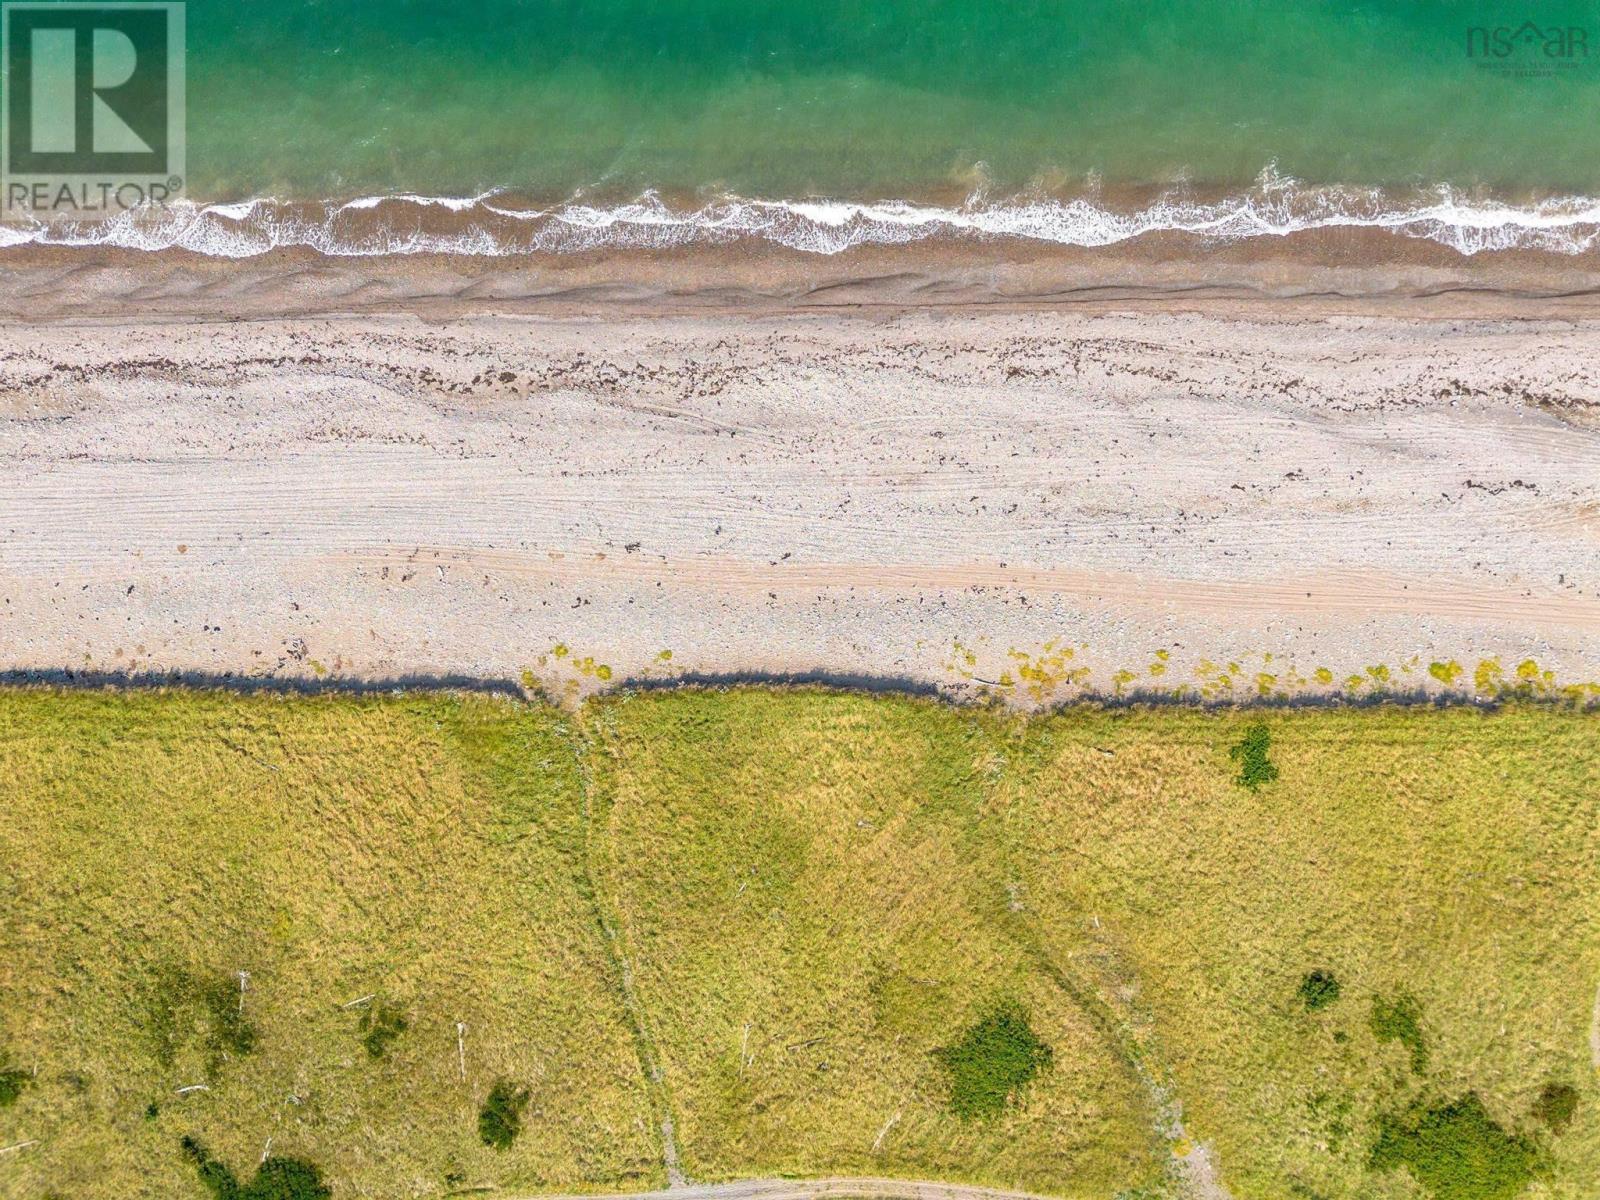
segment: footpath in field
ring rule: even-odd
[[[1600,959],[1600,767],[1594,714],[1532,704],[1501,709],[1075,709],[1032,719],[911,699],[809,690],[745,689],[628,694],[588,703],[575,716],[507,699],[446,694],[314,698],[198,692],[0,691],[0,1181],[26,1195],[234,1197],[622,1193],[799,1175],[817,1183],[749,1183],[729,1196],[974,1196],[955,1184],[1060,1196],[1434,1196],[1444,1200],[1592,1196],[1600,1185],[1600,1098],[1589,1045]]]

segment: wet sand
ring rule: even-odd
[[[1431,242],[1375,230],[1343,229],[1225,242],[1169,232],[1101,248],[1070,247],[1018,240],[936,239],[910,245],[863,246],[837,255],[819,255],[750,240],[722,246],[487,257],[418,255],[331,257],[297,248],[230,260],[185,252],[25,246],[0,251],[0,298],[9,325],[92,319],[163,321],[224,320],[407,311],[434,321],[497,313],[597,314],[751,313],[817,309],[1080,308],[1108,304],[1177,306],[1225,300],[1260,307],[1295,301],[1295,312],[1344,311],[1426,316],[1504,316],[1517,319],[1580,316],[1600,311],[1600,253],[1495,252],[1466,256]]]

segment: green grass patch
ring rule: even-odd
[[[1509,1133],[1493,1120],[1478,1097],[1471,1094],[1450,1104],[1383,1119],[1371,1156],[1372,1169],[1381,1172],[1405,1168],[1434,1200],[1514,1200],[1533,1178],[1540,1159],[1533,1144]]]
[[[1278,779],[1279,772],[1277,767],[1268,757],[1272,741],[1270,731],[1264,722],[1254,722],[1245,729],[1243,738],[1230,749],[1230,758],[1238,763],[1240,770],[1235,782],[1252,792]]]
[[[8,1107],[16,1103],[30,1079],[29,1073],[15,1068],[0,1069],[0,1107]]]
[[[1579,1097],[1577,1090],[1569,1084],[1552,1082],[1542,1088],[1531,1110],[1531,1114],[1539,1123],[1552,1132],[1559,1135],[1570,1126],[1576,1114]]]
[[[1381,1043],[1398,1042],[1407,1050],[1412,1071],[1419,1075],[1426,1071],[1429,1059],[1428,1050],[1420,1024],[1421,1016],[1420,1007],[1414,996],[1403,992],[1391,997],[1378,996],[1374,998],[1369,1024],[1374,1037]]]
[[[993,1116],[1005,1110],[1039,1071],[1049,1068],[1053,1050],[1040,1040],[1020,1008],[1006,1008],[990,1015],[969,1028],[959,1041],[936,1052],[936,1057],[950,1074],[950,1107],[958,1116],[969,1118]]]
[[[159,1066],[172,1068],[182,1051],[192,1045],[202,1057],[206,1079],[214,1079],[224,1063],[248,1055],[257,1045],[258,1034],[243,1013],[244,992],[240,980],[215,973],[202,974],[166,964],[156,969],[150,989],[148,1025],[153,1041],[152,1051]]]

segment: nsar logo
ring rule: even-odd
[[[1581,26],[1552,25],[1545,27],[1527,19],[1520,26],[1504,25],[1492,27],[1477,26],[1467,29],[1466,55],[1477,67],[1504,73],[1530,77],[1548,77],[1586,65],[1590,54],[1588,29]]]

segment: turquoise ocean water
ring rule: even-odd
[[[1438,0],[798,0],[459,0],[192,0],[188,3],[188,192],[193,203],[174,217],[92,235],[242,254],[288,241],[353,252],[451,248],[486,253],[759,236],[825,251],[860,241],[997,234],[1100,245],[1153,228],[1196,228],[1230,238],[1319,224],[1377,223],[1472,250],[1522,244],[1581,250],[1594,242],[1600,212],[1600,3],[1478,4]]]

